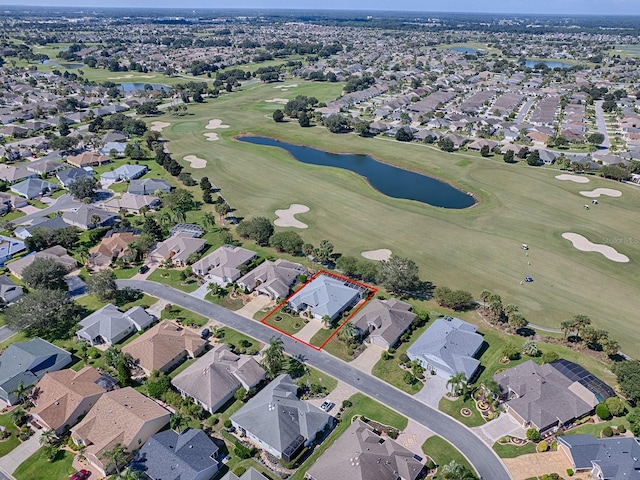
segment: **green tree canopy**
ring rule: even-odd
[[[617,378],[620,387],[622,392],[627,399],[633,403],[637,403],[640,402],[640,361],[636,360],[631,361],[626,361],[615,363],[612,369]]]
[[[258,245],[267,245],[274,231],[274,229],[269,219],[262,217],[257,217],[241,222],[237,227],[237,232],[241,237],[253,239]]]
[[[382,261],[379,269],[378,282],[391,292],[398,293],[412,293],[417,291],[420,287],[419,268],[413,260],[392,254],[388,261]]]
[[[100,301],[112,301],[116,300],[118,291],[116,283],[116,276],[112,269],[104,269],[90,275],[86,282],[88,292],[97,296]]]
[[[68,187],[69,192],[73,195],[73,197],[79,200],[83,200],[87,199],[91,201],[95,199],[96,195],[97,185],[97,181],[92,177],[81,177],[71,183]]]
[[[67,290],[67,286],[64,280],[64,276],[68,273],[65,267],[61,264],[50,258],[36,258],[32,263],[23,269],[22,278],[26,285],[34,289],[54,289]]]
[[[300,253],[304,242],[298,233],[292,231],[276,232],[269,238],[269,245],[281,252],[285,252],[296,255]]]

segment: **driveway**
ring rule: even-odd
[[[7,327],[6,326],[2,326],[1,328],[0,326],[0,342],[3,342],[15,334],[15,332],[11,330]]]
[[[45,429],[41,429],[36,431],[27,441],[23,442],[10,452],[4,456],[0,458],[0,470],[3,470],[11,474],[17,469],[17,467],[37,451],[40,447],[39,439]]]
[[[75,200],[68,194],[64,194],[56,200],[54,204],[46,208],[19,218],[12,223],[17,224],[26,224],[37,218],[40,218],[50,213],[62,210],[68,210],[72,208],[77,208],[83,205],[83,203]]]
[[[425,454],[422,450],[422,446],[427,439],[428,438],[434,435],[434,432],[422,425],[410,419],[406,428],[399,435],[396,441],[401,445],[420,457],[424,458]]]
[[[509,435],[526,440],[526,431],[512,416],[507,413],[501,413],[499,417],[484,424],[478,427],[473,428],[479,435],[490,447],[500,438],[504,436]]]
[[[311,339],[317,332],[323,328],[323,326],[320,320],[313,318],[311,318],[307,324],[300,330],[296,333],[295,337],[302,341],[309,343]]]
[[[236,313],[245,317],[249,319],[253,319],[255,314],[264,308],[270,305],[275,306],[275,302],[267,296],[263,295],[252,295],[249,302],[247,303],[241,308],[236,311]]]
[[[18,210],[22,211],[26,215],[30,215],[35,214],[41,211],[42,210],[32,205],[28,205],[23,207],[18,208]]]
[[[381,358],[381,354],[385,349],[377,345],[373,344],[369,344],[364,352],[360,353],[357,358],[350,362],[349,365],[362,371],[368,374],[370,374],[374,366]]]
[[[523,480],[533,477],[537,477],[554,472],[563,476],[567,469],[572,467],[572,465],[564,454],[559,451],[551,451],[551,452],[528,454],[519,456],[516,458],[508,458],[503,460],[514,479],[515,480]]]
[[[508,480],[512,478],[499,457],[472,431],[456,420],[437,410],[428,406],[396,388],[372,376],[362,372],[339,359],[323,351],[318,351],[285,335],[278,335],[273,329],[258,322],[250,320],[220,306],[204,301],[165,285],[148,281],[118,280],[119,287],[137,288],[149,294],[217,321],[266,344],[275,336],[281,339],[286,352],[295,357],[302,358],[304,362],[347,384],[375,400],[394,409],[399,413],[427,427],[435,433],[445,438],[462,452],[483,478],[494,480]]]
[[[446,384],[447,380],[436,375],[431,375],[425,372],[425,374],[427,381],[423,388],[413,397],[418,400],[435,409],[438,409],[439,403],[443,396],[447,393],[448,389]]]

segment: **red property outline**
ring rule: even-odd
[[[261,320],[261,323],[266,325],[282,334],[287,336],[314,349],[319,351],[323,349],[328,342],[350,321],[352,317],[362,309],[373,297],[377,293],[378,289],[357,281],[348,278],[325,270],[320,270],[310,278],[296,291],[290,295],[273,309],[270,313]],[[365,288],[370,292],[366,299],[359,305],[339,327],[339,328],[332,333],[329,338],[322,343],[319,347],[306,342],[270,324],[265,322],[294,296],[320,275],[327,275]]]

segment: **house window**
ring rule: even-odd
[[[142,442],[140,438],[138,440],[138,445],[141,445]]]

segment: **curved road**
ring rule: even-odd
[[[474,466],[482,478],[493,480],[510,480],[511,476],[495,453],[481,440],[465,426],[448,416],[416,400],[407,394],[372,376],[365,374],[344,362],[322,351],[318,351],[279,333],[259,322],[250,320],[222,307],[194,297],[168,286],[144,280],[117,280],[118,286],[138,289],[151,295],[213,319],[260,341],[267,344],[273,336],[281,336],[286,350],[292,356],[301,358],[310,365],[356,388],[360,391],[425,426],[449,441],[459,449]]]

